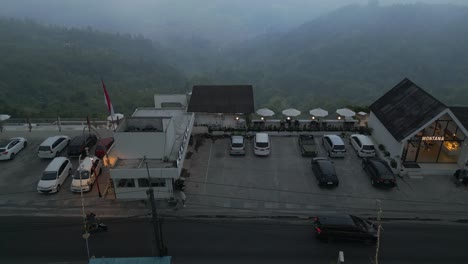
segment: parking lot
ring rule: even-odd
[[[306,215],[312,212],[353,212],[364,214],[375,215],[379,204],[387,215],[397,216],[417,212],[421,215],[438,213],[442,218],[446,216],[468,217],[466,210],[468,191],[464,188],[457,188],[449,178],[438,176],[433,176],[416,179],[397,177],[397,187],[392,189],[382,189],[372,186],[370,179],[361,167],[361,161],[352,148],[347,139],[344,140],[348,151],[345,158],[332,159],[341,185],[335,188],[322,188],[318,186],[310,165],[311,159],[301,156],[296,136],[271,136],[271,154],[266,157],[254,156],[252,148],[252,140],[246,140],[246,156],[229,156],[229,137],[215,140],[205,139],[196,152],[192,147],[193,155],[186,162],[186,167],[190,175],[187,180],[187,203],[208,210],[216,210],[236,208],[260,214],[275,214],[294,211]],[[316,135],[315,139],[319,147],[319,156],[326,157],[326,153],[321,143],[322,135]]]
[[[0,204],[4,210],[9,209],[21,208],[30,212],[38,214],[56,213],[60,214],[61,210],[72,210],[79,213],[81,209],[81,198],[80,193],[71,193],[70,188],[72,177],[68,177],[59,192],[55,194],[39,194],[36,189],[39,180],[43,171],[52,159],[40,159],[37,155],[37,150],[39,146],[47,137],[55,135],[67,135],[72,138],[83,131],[66,131],[64,132],[42,131],[33,133],[25,132],[14,132],[2,133],[2,139],[19,136],[24,137],[29,141],[27,147],[20,152],[14,160],[0,161]],[[90,211],[95,206],[107,204],[110,202],[99,198],[97,184],[94,184],[93,190],[84,194],[84,202]],[[107,169],[103,167],[103,171],[99,178],[99,185],[102,195],[108,184],[109,174]],[[78,158],[71,158],[74,173],[78,165]],[[59,156],[67,156],[66,149]],[[94,154],[94,148],[89,151]]]

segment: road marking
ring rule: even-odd
[[[206,190],[207,182],[209,167],[210,167],[211,156],[213,143],[211,143],[210,146],[209,156],[207,166],[205,177],[204,186],[204,194],[206,194]]]

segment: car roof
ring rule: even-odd
[[[243,143],[244,141],[244,137],[242,136],[232,136],[231,139],[232,143]]]
[[[332,175],[336,175],[336,172],[334,168],[333,164],[330,160],[326,159],[320,159],[316,161],[321,170],[323,174]]]
[[[377,158],[368,158],[368,161],[373,164],[373,165],[379,172],[380,173],[384,172],[385,173],[380,175],[388,175],[393,177],[395,176],[393,172],[388,165],[387,162],[381,159]]]
[[[110,142],[115,140],[114,139],[113,137],[108,137],[106,138],[102,138],[98,140],[97,145],[106,145],[110,143]]]
[[[55,157],[48,165],[45,170],[45,171],[49,171],[57,169],[62,165],[65,160],[68,160],[68,158],[64,157]]]
[[[90,156],[92,157],[87,157],[83,159],[79,165],[78,170],[89,170],[92,166],[94,160],[101,160],[99,158],[95,156]],[[93,160],[91,160],[92,158]]]
[[[256,133],[255,137],[257,142],[268,142],[268,134],[266,133]]]
[[[66,137],[68,136],[60,135],[56,135],[58,136],[53,136],[49,137],[43,141],[40,145],[41,146],[47,146],[51,145],[60,138]]]
[[[351,135],[351,137],[354,137],[358,138],[362,145],[374,145],[373,143],[368,136],[360,134],[355,134]]]
[[[324,135],[324,137],[328,137],[332,142],[333,144],[338,145],[344,145],[344,143],[341,137],[337,135]]]

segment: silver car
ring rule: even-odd
[[[13,160],[18,153],[27,146],[27,141],[25,138],[21,137],[15,137],[1,142],[0,143],[0,160]]]

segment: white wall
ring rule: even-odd
[[[398,142],[383,125],[371,111],[368,121],[368,126],[373,129],[372,136],[377,143],[378,144],[383,144],[386,148],[389,153],[391,158],[395,158],[396,155],[401,157],[403,150],[404,143]]]
[[[149,159],[163,159],[164,155],[165,132],[118,132],[113,134],[116,142],[117,143],[112,152],[112,156],[117,156],[122,159],[139,159],[145,156]]]
[[[241,116],[239,117],[245,118],[240,115],[232,114],[222,114],[222,115],[206,113],[196,113],[195,116],[195,126],[206,125],[212,126],[229,127],[233,127],[233,128],[237,126],[237,122],[235,119],[236,116]]]
[[[172,149],[174,145],[175,141],[176,133],[173,119],[169,119],[172,120],[168,124],[166,128],[166,140],[164,156],[170,157]]]

